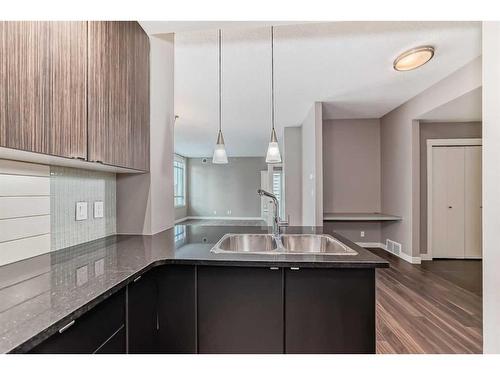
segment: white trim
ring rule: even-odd
[[[387,250],[386,246],[382,243],[372,242],[356,242],[357,245],[363,247],[373,247],[380,248],[391,254],[400,258],[412,264],[421,264],[421,257],[413,257],[405,253],[401,252],[400,254],[396,254],[391,252]]]
[[[482,146],[482,138],[463,138],[461,139],[427,139],[427,210],[427,254],[425,254],[425,260],[433,260],[432,251],[432,168],[433,164],[432,157],[432,147],[447,146]]]

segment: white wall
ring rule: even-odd
[[[500,109],[498,101],[500,97],[500,22],[483,22],[483,29],[483,352],[488,353],[500,353],[500,254],[499,247],[500,239],[498,221],[500,217],[500,170],[499,166],[500,156]]]
[[[36,256],[51,251],[50,182],[50,168],[46,166],[0,159],[0,266],[9,263]]]
[[[408,255],[417,257],[420,253],[420,228],[419,148],[419,138],[418,117],[436,108],[481,86],[481,58],[478,58],[461,68],[381,118],[381,176],[382,185],[381,204],[382,212],[402,216],[403,220],[399,222],[382,224],[382,242],[388,237],[402,244],[402,251]]]
[[[160,37],[150,37],[150,173],[138,175],[117,175],[117,232],[133,234],[154,234],[173,226],[174,220],[173,193],[173,158],[174,94],[174,34],[170,34]]]
[[[284,182],[285,194],[285,219],[289,219],[289,225],[294,226],[298,226],[302,225],[302,127],[285,127],[284,132],[283,163],[285,184]]]
[[[322,160],[323,156],[322,147],[322,103],[316,101],[313,105],[302,124],[302,224],[306,226],[322,226],[323,222],[323,169]]]

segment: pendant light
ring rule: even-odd
[[[222,70],[221,72],[222,58],[221,50],[222,32],[220,28],[218,31],[218,50],[219,54],[218,67],[219,67],[218,74],[219,103],[219,109],[218,107],[219,115],[219,128],[218,132],[217,141],[213,154],[212,163],[217,164],[227,164],[228,160],[226,151],[225,146],[224,139],[221,128],[222,122]]]
[[[271,26],[271,87],[271,106],[272,104],[271,113],[272,111],[271,119],[272,125],[271,136],[267,151],[266,158],[266,163],[281,163],[281,157],[277,138],[275,130],[275,115],[274,92],[274,28],[275,27]]]

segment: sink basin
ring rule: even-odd
[[[211,250],[211,252],[218,253],[237,253],[258,254],[281,255],[357,255],[358,253],[329,235],[313,234],[286,234],[281,236],[281,241],[277,240],[270,234],[225,234]]]
[[[252,253],[256,254],[276,252],[278,248],[278,244],[271,234],[225,234],[211,251],[217,253],[221,252],[230,253]]]
[[[282,235],[281,239],[283,247],[286,253],[295,254],[341,255],[357,255],[358,253],[345,245],[331,236],[327,235],[307,234],[290,234],[288,235]]]

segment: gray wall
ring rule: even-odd
[[[289,225],[300,226],[302,223],[302,127],[284,127],[284,139],[283,160],[284,164],[285,190],[285,217],[288,217]]]
[[[381,179],[382,183],[381,206],[382,211],[391,214],[401,216],[404,220],[394,223],[387,223],[382,225],[382,240],[389,238],[402,244],[402,251],[408,255],[418,257],[420,253],[420,162],[419,129],[417,119],[433,109],[451,101],[481,86],[482,82],[481,69],[481,58],[478,58],[397,108],[385,115],[381,119]]]
[[[345,212],[349,213],[380,212],[381,201],[380,170],[380,119],[354,119],[350,120],[323,120],[323,174],[324,188],[323,192],[324,212]]]
[[[446,122],[432,123],[420,123],[420,252],[426,254],[427,252],[427,164],[427,139],[471,138],[481,138],[482,134],[482,127],[480,122],[454,122],[450,123]]]
[[[211,159],[207,159],[207,163],[202,163],[203,158],[189,158],[187,165],[188,191],[188,216],[217,217],[231,216],[236,217],[260,217],[260,199],[256,192],[261,182],[260,171],[268,169],[264,157],[230,157],[228,164],[222,165],[212,164]]]

